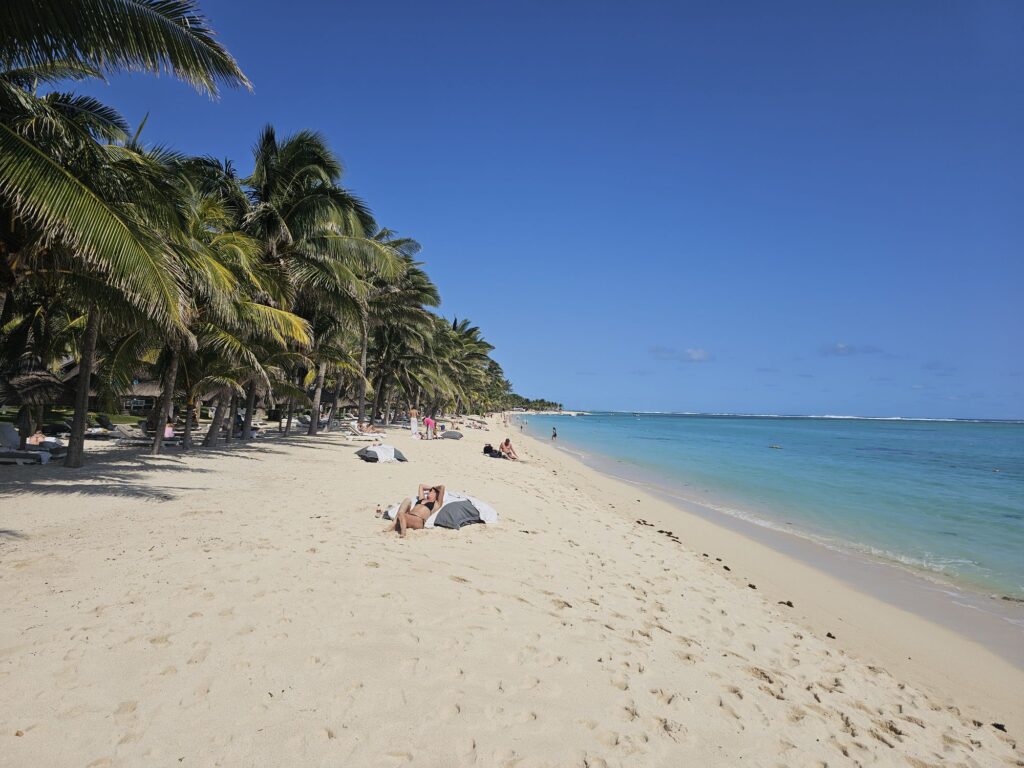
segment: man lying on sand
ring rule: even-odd
[[[399,507],[392,524],[383,531],[386,532],[398,530],[400,537],[404,538],[408,528],[417,529],[424,529],[425,522],[436,509],[440,509],[444,502],[445,487],[441,485],[433,485],[421,484],[416,499],[405,498]]]

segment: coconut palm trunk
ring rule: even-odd
[[[358,402],[358,419],[359,423],[365,423],[365,408],[367,381],[368,331],[368,327],[364,321],[363,327],[363,331],[361,357],[361,376],[357,390]]]
[[[217,404],[209,430],[203,442],[204,447],[214,447],[219,440],[225,414],[226,414],[229,401],[229,397],[224,390],[219,395]]]
[[[91,384],[91,377],[100,325],[100,312],[95,308],[90,308],[82,343],[71,433],[65,463],[66,467],[77,468],[82,466],[84,458],[84,438],[87,421],[89,392]]]
[[[246,392],[246,412],[243,426],[242,437],[243,441],[252,439],[252,425],[257,393],[256,381],[249,382]]]
[[[388,372],[382,364],[375,383],[375,393],[371,418],[373,418],[382,411],[384,403],[384,397]]]
[[[186,403],[185,410],[185,419],[186,419],[182,442],[182,446],[185,451],[191,450],[192,446],[193,419],[193,415],[195,408],[195,403],[189,398]]]
[[[238,395],[233,393],[231,397],[230,406],[229,424],[227,433],[226,440],[234,440],[234,430],[238,415]]]
[[[332,395],[328,415],[327,423],[324,432],[331,432],[331,423],[335,416],[337,409],[338,400],[339,400],[342,387],[342,378],[339,372]]]
[[[294,399],[289,397],[287,411],[287,418],[284,433],[285,437],[289,436],[290,434],[292,424],[294,409]]]
[[[394,397],[394,387],[389,387],[386,399],[385,399],[384,422],[385,424],[390,425],[393,421],[394,415],[392,409]]]
[[[310,437],[318,434],[320,415],[320,406],[324,380],[326,372],[327,362],[321,362],[318,367],[315,383],[310,424],[307,433]]]
[[[179,361],[179,353],[177,347],[170,347],[170,354],[164,376],[162,392],[155,413],[157,415],[154,438],[150,452],[154,456],[160,454],[164,437],[164,429],[172,406],[174,390],[177,378],[177,373]]]

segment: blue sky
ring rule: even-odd
[[[201,0],[200,5],[256,87],[254,93],[227,92],[215,103],[172,80],[133,75],[88,88],[136,122],[149,112],[144,138],[192,153],[228,157],[248,173],[251,144],[268,121],[284,133],[310,127],[324,134],[346,163],[345,184],[368,202],[381,224],[420,241],[428,270],[442,290],[444,314],[468,317],[481,327],[518,392],[584,409],[1024,418],[1024,258],[1024,3],[1008,2],[548,3],[350,3]]]

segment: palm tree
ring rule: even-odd
[[[401,268],[397,274],[387,274],[374,271],[373,265],[365,265],[364,281],[369,286],[359,302],[360,313],[361,351],[360,363],[362,376],[357,393],[359,422],[365,421],[366,391],[370,376],[368,361],[369,339],[376,329],[384,326],[413,328],[429,322],[429,315],[423,307],[437,307],[440,303],[440,297],[436,287],[422,269],[422,264],[412,259],[420,250],[420,244],[411,238],[398,238],[392,230],[380,229],[372,239],[393,250],[399,256]],[[388,371],[383,365],[381,377],[386,378]]]
[[[208,174],[193,161],[178,162],[176,188],[182,225],[172,244],[184,274],[183,330],[168,337],[165,353],[167,359],[163,397],[156,413],[165,418],[176,390],[178,365],[187,366],[192,374],[186,392],[186,444],[191,432],[192,410],[202,387],[227,386],[231,370],[240,367],[249,373],[246,377],[250,393],[261,385],[268,390],[271,381],[259,358],[269,350],[282,350],[291,345],[305,348],[311,341],[307,322],[290,312],[254,300],[257,295],[273,289],[259,263],[260,243],[234,228],[237,220],[229,198],[224,200],[219,190],[211,194],[202,191],[211,187]],[[159,453],[162,442],[162,420],[157,423],[152,453]]]
[[[248,180],[250,205],[244,228],[262,243],[264,264],[279,277],[277,294],[265,296],[268,303],[297,310],[317,330],[312,376],[313,412],[308,434],[316,434],[319,423],[319,407],[328,366],[343,360],[333,353],[340,348],[340,336],[367,288],[361,274],[373,272],[394,278],[404,267],[395,248],[367,235],[376,231],[376,224],[364,203],[339,185],[343,166],[318,133],[305,130],[279,141],[273,127],[266,126],[254,150],[254,171]]]
[[[80,165],[84,154],[103,156],[103,149],[96,144],[95,130],[82,131],[80,108],[85,107],[95,115],[102,115],[100,103],[65,94],[38,96],[37,84],[92,77],[123,70],[171,74],[216,97],[218,84],[247,87],[251,86],[230,55],[218,42],[192,0],[6,0],[0,6],[0,222],[0,311],[16,278],[10,266],[34,233],[44,232],[69,244],[77,258],[102,264],[112,280],[149,301],[151,312],[172,316],[177,297],[164,278],[167,258],[135,223],[70,166]],[[124,127],[103,115],[107,129]],[[75,152],[54,151],[54,145],[67,149],[70,140]],[[32,132],[25,127],[42,124],[46,130]],[[106,139],[125,138],[107,132]]]

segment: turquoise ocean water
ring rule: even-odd
[[[891,562],[975,591],[1024,599],[1024,422],[993,422],[611,413],[595,413],[576,417],[530,415],[520,418],[530,435],[549,439],[552,427],[557,428],[559,445],[613,465],[616,474],[654,485],[727,514]]]

